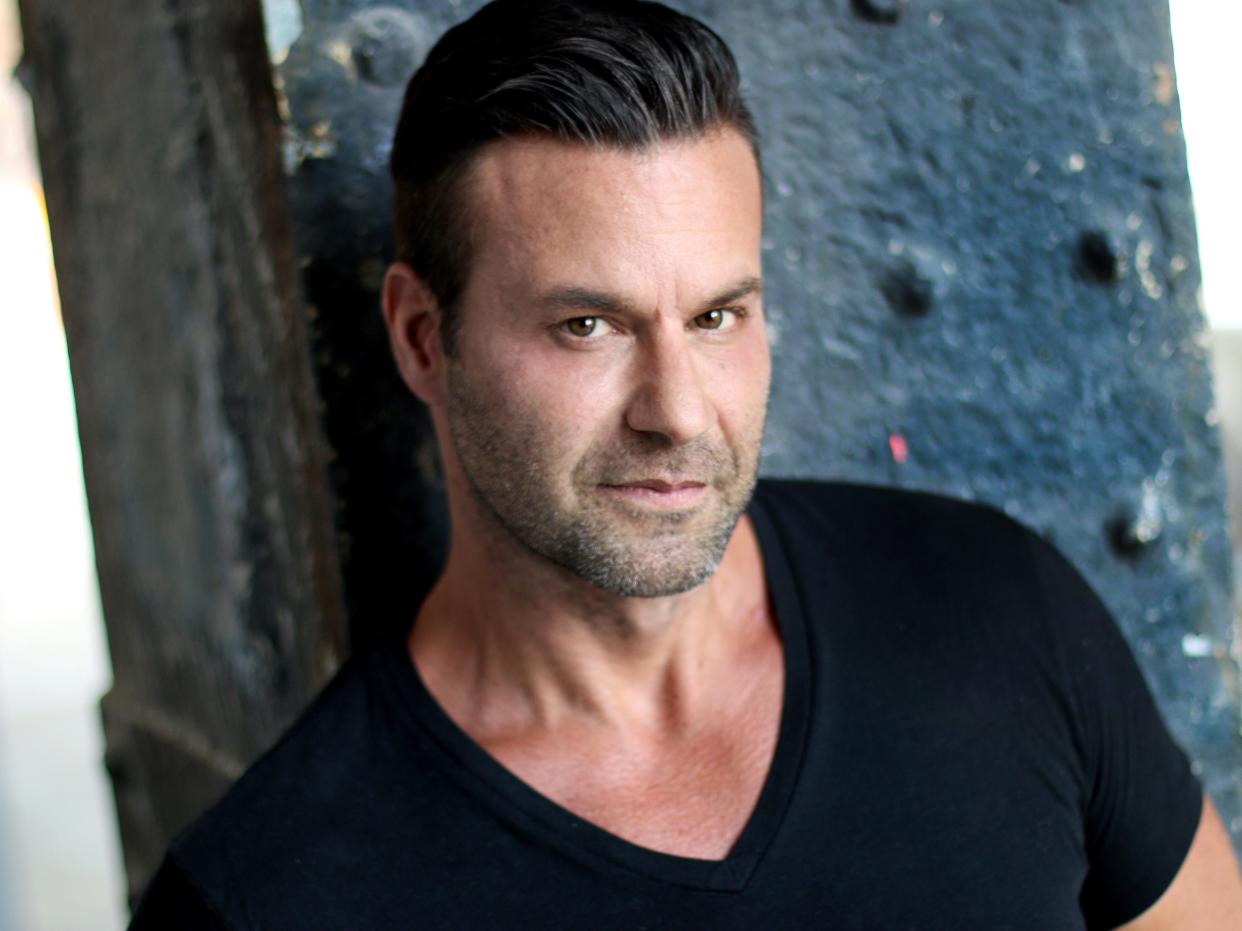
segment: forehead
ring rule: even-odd
[[[541,282],[572,277],[633,279],[636,273],[655,278],[709,278],[747,273],[757,275],[762,212],[761,185],[756,161],[748,143],[735,131],[727,129],[696,139],[661,142],[638,151],[592,147],[541,137],[510,139],[490,144],[479,155],[467,182],[474,241],[473,275]]]

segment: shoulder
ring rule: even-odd
[[[411,850],[417,843],[419,822],[433,821],[444,797],[443,783],[415,728],[407,728],[395,703],[386,696],[382,657],[374,654],[349,661],[284,736],[235,783],[223,798],[174,840],[168,851],[165,871],[177,877],[179,890],[193,889],[205,907],[231,926],[248,927],[252,916],[295,915],[299,907],[308,907],[332,883],[359,870],[357,851],[373,849],[377,838],[389,834],[397,808],[409,827],[404,838]]]
[[[846,652],[850,663],[834,668],[838,677],[865,672],[863,690],[891,681],[920,683],[917,707],[901,702],[902,715],[920,714],[931,732],[974,708],[983,712],[967,718],[972,731],[982,733],[991,717],[1008,760],[1020,765],[1017,778],[1034,778],[1031,799],[1050,786],[1072,809],[1072,825],[1088,864],[1081,900],[1092,926],[1113,927],[1144,911],[1167,887],[1189,848],[1201,811],[1201,790],[1186,757],[1170,737],[1126,641],[1105,605],[1074,565],[1050,542],[995,507],[921,492],[836,483],[764,482],[756,498],[758,510],[782,545],[808,613],[822,615],[815,627],[824,654]]]
[[[853,550],[882,547],[893,555],[917,551],[922,559],[939,556],[963,557],[963,549],[998,555],[1007,551],[1027,557],[1029,548],[1044,546],[1035,532],[993,505],[925,491],[856,483],[763,479],[756,492],[756,502],[783,537],[800,545],[847,544]]]
[[[273,819],[274,815],[268,801],[276,796],[290,803],[312,804],[321,798],[331,798],[334,787],[355,777],[354,750],[367,742],[374,723],[367,658],[354,658],[347,661],[272,747],[256,760],[225,794],[174,846],[189,848],[197,840],[225,830],[233,822]]]
[[[984,675],[969,664],[1008,669],[1017,655],[1025,658],[1016,672],[1028,677],[1038,674],[1067,686],[1065,654],[1090,631],[1115,630],[1110,614],[1076,568],[1044,537],[995,506],[923,491],[836,482],[764,481],[756,496],[755,515],[762,539],[776,540],[809,617],[830,617],[834,629],[859,627],[868,638],[889,637],[899,631],[920,648],[954,656],[965,674]],[[1107,649],[1126,649],[1118,636],[1112,636]],[[878,625],[876,618],[893,619]]]
[[[202,870],[216,851],[243,846],[252,850],[269,838],[283,834],[292,822],[336,798],[339,785],[354,779],[356,748],[365,742],[370,722],[367,675],[364,661],[350,659],[269,750],[254,762],[219,800],[175,839],[169,852],[185,874],[191,877]]]
[[[921,514],[960,518],[967,517],[996,519],[1010,521],[1003,511],[991,505],[931,491],[865,483],[795,479],[765,478],[759,481],[755,497],[776,508],[803,512],[826,512],[840,516],[890,517],[901,519]]]

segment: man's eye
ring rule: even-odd
[[[562,326],[570,335],[581,338],[587,338],[602,333],[604,328],[601,318],[587,316],[585,317],[573,318],[564,322]]]
[[[694,318],[694,324],[698,329],[713,331],[729,329],[737,323],[739,313],[733,309],[719,308],[702,313]]]

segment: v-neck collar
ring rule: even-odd
[[[762,483],[748,510],[757,536],[766,579],[781,636],[785,662],[785,686],[777,744],[761,793],[746,825],[729,854],[717,861],[666,854],[628,841],[588,821],[546,797],[508,770],[454,723],[425,686],[402,637],[378,650],[375,658],[399,711],[398,720],[431,738],[462,785],[504,821],[524,833],[532,834],[572,860],[591,861],[605,869],[617,866],[664,883],[722,892],[740,891],[746,886],[782,823],[802,767],[811,700],[810,666],[805,621],[782,543],[765,506]]]

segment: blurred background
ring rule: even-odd
[[[0,460],[0,930],[118,929],[124,926],[123,883],[111,795],[104,771],[97,703],[110,681],[77,441],[73,402],[27,97],[12,73],[22,53],[15,0],[0,0],[0,427],[5,454]],[[1240,83],[1233,44],[1242,32],[1242,8],[1200,0],[1171,0],[1178,86],[1196,206],[1203,279],[1202,301],[1210,324],[1220,422],[1226,447],[1235,540],[1242,540],[1242,290],[1231,266],[1239,237],[1234,225],[1242,211],[1242,181],[1236,166],[1241,140],[1233,92]]]

